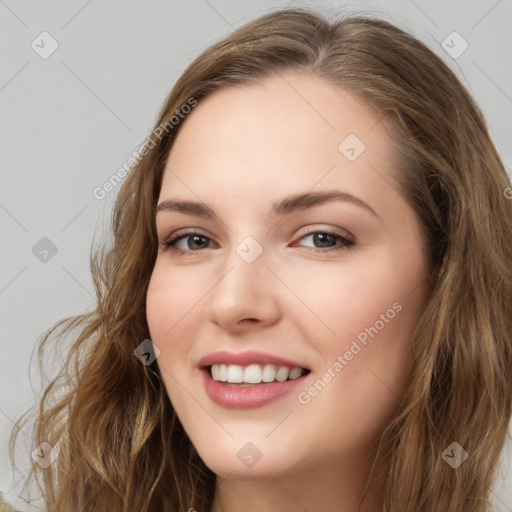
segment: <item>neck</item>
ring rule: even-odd
[[[238,480],[229,476],[225,479],[217,477],[214,497],[211,512],[260,512],[264,510],[268,512],[301,512],[317,510],[324,512],[376,512],[382,509],[382,499],[383,485],[374,478],[368,483],[367,479],[370,464],[364,471],[353,467],[341,469],[322,466],[322,469],[314,468],[296,475],[273,475],[267,471],[261,478],[248,480]],[[367,483],[368,487],[361,498]]]

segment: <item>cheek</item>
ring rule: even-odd
[[[200,300],[204,293],[197,284],[187,282],[179,272],[167,270],[165,265],[157,262],[149,283],[146,300],[146,316],[153,342],[157,343],[175,337],[175,333],[179,331],[182,323],[188,320],[189,316],[195,314],[194,307]]]
[[[179,373],[183,371],[186,367],[184,359],[187,355],[189,341],[185,327],[195,313],[193,306],[195,297],[193,291],[175,279],[168,278],[168,273],[156,266],[149,283],[146,301],[146,316],[151,339],[161,352],[157,360],[163,380],[170,396],[176,380],[180,380]]]
[[[414,329],[421,314],[426,298],[426,291],[422,281],[423,274],[413,258],[406,262],[391,251],[375,251],[368,257],[336,267],[326,265],[317,267],[314,272],[304,272],[299,280],[288,273],[288,282],[310,311],[304,308],[304,319],[301,324],[307,338],[313,343],[322,362],[316,388],[306,392],[304,402],[310,398],[316,402],[314,408],[336,411],[336,416],[345,417],[348,410],[358,411],[357,418],[367,417],[368,425],[382,424],[397,405],[410,374],[411,355],[410,351]],[[351,426],[361,428],[360,422]]]
[[[299,271],[296,267],[282,267],[277,270],[293,294],[283,288],[281,299],[287,308],[284,315],[302,323],[302,327],[308,329],[307,335],[308,339],[316,339],[323,352],[336,354],[349,348],[345,342],[359,335],[362,342],[371,338],[366,328],[383,339],[382,332],[395,338],[404,317],[416,315],[415,303],[422,299],[413,293],[421,279],[421,274],[413,261],[405,261],[388,249],[362,251],[355,256],[351,254],[342,262],[306,262]]]
[[[192,363],[190,350],[197,335],[193,327],[201,324],[201,300],[205,295],[207,288],[203,289],[195,283],[191,283],[184,273],[168,271],[165,264],[156,264],[148,288],[146,300],[146,316],[151,339],[160,351],[157,363],[168,394],[175,408],[180,410],[184,401],[182,384],[188,379]]]

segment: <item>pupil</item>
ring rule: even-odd
[[[330,247],[329,242],[332,242],[333,235],[326,233],[318,233],[314,235],[314,241],[319,243],[321,247]]]
[[[195,243],[199,240],[203,240],[203,242],[206,240],[205,237],[201,236],[194,236],[190,238],[192,240],[191,244],[189,241],[189,249],[193,249],[194,248],[193,246],[197,244]],[[200,241],[197,245],[201,246],[201,245]]]

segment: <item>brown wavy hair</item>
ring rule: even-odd
[[[153,133],[143,154],[125,180],[116,199],[112,217],[112,238],[91,254],[91,269],[98,301],[93,312],[67,318],[52,326],[40,339],[39,354],[43,355],[49,340],[72,339],[63,368],[45,390],[33,421],[34,447],[45,441],[58,448],[59,459],[44,471],[34,462],[31,473],[43,495],[47,511],[144,512],[211,510],[216,475],[205,466],[184,431],[167,396],[156,363],[145,367],[134,355],[134,349],[149,335],[144,302],[158,247],[154,215],[166,160],[180,127],[172,120],[190,100],[199,101],[217,89],[258,82],[287,70],[304,70],[344,89],[376,109],[391,126],[389,134],[400,155],[396,177],[400,191],[419,216],[431,258],[431,293],[414,335],[412,379],[394,418],[379,437],[376,461],[386,472],[383,512],[482,512],[490,510],[489,498],[511,416],[512,376],[512,202],[504,196],[510,183],[478,106],[447,65],[420,41],[387,21],[364,15],[347,15],[330,22],[309,8],[277,10],[252,21],[204,51],[186,69],[166,99],[155,126],[173,126],[160,136]],[[468,459],[454,470],[440,454],[455,440],[468,452]],[[17,436],[14,430],[11,442],[12,457]],[[24,415],[18,428],[29,420]]]

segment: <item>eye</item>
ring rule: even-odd
[[[171,237],[164,241],[162,245],[164,250],[170,248],[178,252],[196,252],[201,249],[207,248],[208,242],[212,240],[199,232],[189,232],[187,233],[179,234]]]
[[[325,252],[336,251],[354,247],[355,242],[332,231],[326,230],[314,231],[302,236],[299,240],[304,240],[309,239],[313,245],[308,246],[318,252]]]

